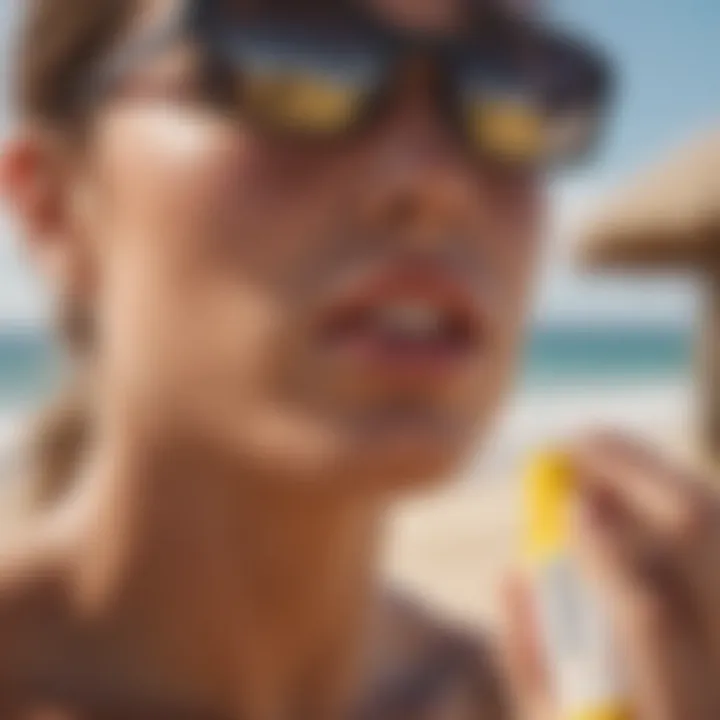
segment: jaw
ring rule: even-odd
[[[205,433],[206,441],[214,446],[198,449],[203,456],[222,458],[223,467],[234,468],[230,474],[240,483],[281,492],[299,491],[330,497],[336,494],[370,500],[386,492],[434,486],[455,474],[475,444],[478,424],[469,418],[458,419],[432,412],[378,410],[350,416],[345,413],[326,413],[321,416],[268,410],[253,413],[253,422],[230,422]],[[213,423],[221,422],[216,415]]]

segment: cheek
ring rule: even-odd
[[[488,212],[486,218],[486,250],[491,260],[489,264],[494,270],[490,281],[492,305],[496,319],[496,342],[494,346],[494,363],[491,375],[503,376],[502,380],[494,380],[495,384],[502,386],[513,376],[521,359],[526,325],[533,296],[546,224],[546,201],[544,189],[536,182],[506,183],[496,181],[487,187]]]
[[[233,217],[242,214],[239,204],[250,179],[243,171],[246,149],[241,136],[231,138],[208,123],[179,117],[171,119],[159,112],[140,111],[114,117],[105,127],[99,138],[99,174],[105,193],[104,217],[110,217],[123,228],[122,247],[129,251],[133,245],[142,246],[145,253],[164,252],[169,263],[192,259],[208,246],[206,240],[231,229]]]
[[[547,198],[544,184],[534,177],[500,177],[492,175],[484,180],[483,188],[488,200],[490,212],[498,226],[498,233],[508,238],[507,248],[532,253],[536,248],[546,223]]]
[[[251,279],[255,275],[250,240],[240,232],[250,213],[245,199],[253,177],[247,166],[247,147],[240,134],[223,132],[222,128],[204,119],[170,118],[161,112],[143,111],[135,113],[119,113],[103,126],[97,138],[97,171],[103,227],[98,224],[100,271],[100,303],[107,353],[125,367],[145,368],[143,374],[152,374],[152,357],[157,357],[158,371],[171,355],[174,361],[166,366],[167,373],[186,373],[194,365],[197,373],[220,373],[217,357],[237,366],[244,364],[241,339],[263,334],[273,301],[267,287],[261,293]]]
[[[169,118],[165,113],[146,110],[109,122],[102,140],[102,172],[110,205],[102,215],[124,229],[121,243],[127,251],[134,242],[145,257],[153,253],[163,256],[166,267],[173,264],[192,273],[211,265],[218,271],[243,271],[257,281],[281,277],[328,234],[326,229],[343,204],[336,195],[347,184],[339,181],[330,164],[307,153],[268,147],[236,125],[201,115]]]
[[[502,248],[504,258],[520,286],[520,298],[524,303],[526,291],[530,288],[539,262],[543,239],[547,229],[547,199],[544,188],[533,182],[501,194],[497,201],[498,213],[504,226],[505,236],[509,239]]]
[[[297,154],[274,152],[245,136],[239,128],[206,118],[173,119],[157,111],[120,114],[105,123],[97,138],[97,173],[101,207],[95,229],[100,249],[102,320],[110,336],[104,344],[119,363],[148,370],[156,364],[158,373],[171,354],[175,373],[212,375],[218,381],[240,371],[255,382],[272,369],[272,356],[283,356],[278,347],[286,336],[293,308],[286,306],[283,281],[303,259],[313,255],[329,221],[329,209],[339,206],[328,190],[337,184]]]

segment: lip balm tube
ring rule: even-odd
[[[574,489],[573,474],[569,459],[561,453],[540,454],[532,461],[526,476],[524,490],[525,512],[525,552],[531,578],[541,641],[560,714],[559,720],[634,720],[608,615],[586,582],[570,548],[570,512]]]

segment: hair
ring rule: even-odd
[[[110,48],[129,23],[140,0],[25,0],[24,20],[16,53],[15,79],[16,103],[22,122],[33,123],[64,133],[73,133],[78,125],[77,99],[89,70]],[[83,367],[93,353],[93,333],[88,310],[78,297],[59,298],[58,331],[71,356],[73,376],[56,400],[41,415],[32,436],[29,455],[30,487],[30,502],[36,509],[52,505],[69,489],[80,456],[87,442],[91,428],[91,398]]]

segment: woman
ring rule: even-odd
[[[3,188],[39,266],[58,296],[79,370],[77,410],[50,428],[38,450],[47,503],[0,561],[0,699],[3,718],[219,718],[257,720],[364,718],[500,719],[511,712],[487,644],[432,619],[381,590],[377,567],[387,509],[401,491],[422,489],[451,475],[486,428],[510,380],[518,352],[543,215],[542,174],[551,161],[576,158],[595,135],[606,97],[603,69],[592,55],[493,2],[367,0],[351,7],[330,0],[152,2],[148,0],[32,0],[20,49],[18,83],[23,125],[2,159]],[[717,717],[713,678],[720,665],[720,632],[714,611],[720,586],[713,495],[687,485],[654,455],[626,441],[604,438],[577,449],[588,561],[617,605],[641,719]],[[522,718],[537,717],[550,706],[521,592],[511,592],[505,656]],[[585,118],[572,134],[560,121]]]

